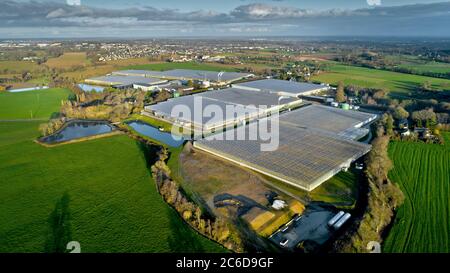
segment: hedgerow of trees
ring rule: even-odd
[[[385,134],[385,127],[390,125],[380,121],[377,131],[377,136],[372,143],[372,149],[366,159],[366,163],[367,167],[365,172],[369,186],[368,199],[368,204],[365,213],[356,230],[352,235],[347,243],[340,247],[339,251],[348,252],[368,252],[367,246],[370,241],[382,242],[381,235],[385,228],[389,225],[393,218],[395,210],[404,202],[404,196],[398,186],[390,181],[388,177],[388,172],[392,169],[393,165],[388,155],[388,147],[390,139],[389,134]]]
[[[243,252],[243,245],[241,240],[232,226],[229,225],[225,220],[220,217],[212,219],[204,216],[200,207],[193,202],[189,201],[179,186],[177,182],[173,181],[170,176],[171,171],[165,162],[168,157],[167,149],[164,148],[158,153],[159,159],[151,168],[154,179],[156,180],[159,192],[166,202],[174,208],[186,222],[200,233],[207,237],[220,243],[229,249],[238,252]]]

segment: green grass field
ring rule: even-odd
[[[50,68],[62,69],[66,69],[77,66],[86,66],[90,64],[90,62],[85,52],[68,52],[56,58],[51,58],[44,64]]]
[[[176,63],[170,62],[165,63],[155,63],[151,64],[135,65],[128,66],[124,69],[128,69],[149,70],[162,71],[174,69],[186,69],[199,70],[222,71],[233,72],[238,70],[231,67],[220,65],[208,64],[192,62]]]
[[[0,122],[0,252],[52,252],[65,249],[66,242],[72,240],[81,242],[81,252],[225,252],[224,248],[198,234],[182,221],[178,214],[163,201],[150,174],[142,148],[139,143],[125,135],[116,136],[50,148],[46,148],[32,141],[39,136],[38,127],[43,121]],[[31,109],[37,113],[37,117],[48,118],[51,113],[58,111],[61,99],[66,99],[69,91],[60,89],[19,93],[0,93],[0,119],[28,119],[27,112]]]
[[[387,55],[386,59],[397,64],[398,67],[403,68],[410,69],[418,73],[430,72],[435,73],[450,73],[450,64],[441,62],[423,60],[416,56],[406,55]]]
[[[37,134],[38,122],[0,122],[0,252],[38,252],[51,251],[60,246],[64,247],[68,240],[80,241],[83,252],[223,252],[223,248],[194,232],[181,219],[161,198],[151,177],[141,150],[137,142],[124,135],[50,148],[43,147],[33,142]]]
[[[399,65],[399,67],[410,69],[419,73],[431,72],[434,73],[450,73],[450,64],[446,63],[436,62],[410,62]]]
[[[4,92],[0,93],[0,120],[11,119],[49,119],[52,113],[59,112],[60,105],[62,100],[66,100],[71,92],[68,90],[55,88],[57,89],[50,89],[16,93],[12,93]]]
[[[11,74],[20,74],[24,71],[27,71],[34,72],[40,69],[39,65],[37,63],[29,61],[0,61],[0,73]]]
[[[399,184],[405,196],[405,202],[399,209],[393,226],[384,244],[384,252],[446,252],[450,252],[450,209],[449,205],[450,191],[450,133],[446,133],[446,146],[434,145],[421,143],[395,142],[391,143],[389,151],[390,156],[394,163],[394,168],[389,175],[390,179]]]
[[[433,89],[440,90],[450,91],[450,80],[401,73],[365,68],[332,63],[328,63],[326,72],[313,77],[312,80],[333,84],[337,84],[339,81],[343,81],[345,85],[354,85],[369,88],[387,88],[394,95],[408,95],[410,92],[413,93],[420,87],[423,82],[429,81],[431,84]]]

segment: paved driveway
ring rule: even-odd
[[[292,250],[301,242],[307,240],[313,241],[320,245],[324,244],[331,236],[333,231],[328,227],[327,223],[336,213],[332,211],[324,208],[315,208],[311,209],[307,209],[299,220],[290,222],[288,230],[284,232],[280,230],[273,234],[270,238],[275,244],[280,245],[280,242],[286,239],[290,240],[284,248]]]

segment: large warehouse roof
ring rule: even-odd
[[[306,95],[320,91],[328,88],[327,86],[315,84],[289,81],[273,79],[266,79],[248,82],[236,84],[232,87],[250,89],[248,90],[262,91],[267,90],[265,91],[285,93],[287,95],[292,95],[297,96],[302,95]]]
[[[246,78],[252,77],[254,75],[249,73],[229,72],[220,72],[199,70],[181,69],[176,69],[172,70],[163,71],[139,70],[131,70],[117,71],[112,74],[119,75],[136,75],[155,78],[173,79],[198,80],[204,80],[214,82],[231,82]]]
[[[236,163],[280,180],[297,187],[310,191],[333,176],[344,168],[349,166],[351,162],[362,156],[370,150],[370,145],[348,140],[328,134],[323,134],[313,130],[296,127],[288,123],[279,123],[279,144],[278,149],[271,151],[261,151],[261,145],[265,141],[257,140],[226,140],[225,135],[223,140],[217,140],[209,138],[194,142],[195,147]],[[246,127],[247,132],[250,129],[256,130],[257,122],[254,122]]]
[[[195,108],[195,98],[202,98],[202,109],[199,109],[203,112],[206,108],[214,105],[220,107],[225,114],[228,106],[235,106],[238,113],[234,116],[224,121],[241,120],[246,119],[246,115],[250,115],[252,119],[257,115],[267,110],[263,108],[271,109],[288,104],[295,103],[300,101],[296,99],[281,100],[281,104],[279,104],[279,96],[275,94],[267,92],[260,92],[231,88],[221,90],[206,92],[194,95],[176,98],[153,105],[147,106],[144,110],[153,112],[157,115],[172,119],[196,123],[199,127],[212,118],[203,118],[200,120],[194,120],[194,112],[200,110]],[[193,116],[180,118],[172,115],[173,109],[180,106],[188,107]],[[208,127],[213,127],[218,126],[220,122],[216,124],[208,124]]]
[[[166,82],[167,81],[153,78],[149,78],[138,76],[129,76],[113,75],[109,75],[107,76],[97,77],[84,80],[86,81],[84,82],[91,83],[107,85],[121,85],[142,84],[148,84],[150,85],[162,83]]]
[[[113,75],[132,76],[151,77],[164,77],[164,72],[158,71],[140,70],[120,70],[122,71],[118,71],[112,72]]]
[[[236,105],[202,97],[197,95],[193,95],[191,96],[184,96],[146,107],[146,111],[153,111],[158,116],[187,123],[191,123],[198,127],[202,127],[203,126],[212,128],[223,125],[224,122],[230,122],[234,120],[245,119],[246,115],[251,116],[258,115],[260,109],[253,107],[247,107],[240,105]],[[207,117],[202,114],[196,114],[196,111],[202,111],[198,113],[203,113],[204,110],[211,107],[219,107],[225,115],[226,111],[227,105],[236,106],[236,116],[230,116],[227,120],[226,116],[218,117],[222,120],[215,120],[211,117]],[[179,114],[177,110],[182,111],[187,108],[190,111],[189,116],[178,116],[175,114]],[[197,98],[201,98],[201,109],[198,108],[198,102]]]
[[[268,92],[257,92],[234,88],[225,89],[214,91],[201,93],[200,96],[211,99],[236,104],[247,105],[251,105],[271,107],[273,105],[277,105],[280,103],[288,103],[293,102],[299,100],[292,98],[279,100],[281,96]]]
[[[227,81],[235,81],[244,78],[250,77],[253,75],[249,73],[229,72],[218,72],[210,71],[196,70],[178,69],[173,70],[166,71],[167,78],[168,77],[180,78],[191,79],[202,80],[206,80],[214,82]]]
[[[288,124],[295,127],[306,128],[321,132],[322,133],[327,133],[336,135],[350,139],[356,139],[364,136],[368,133],[368,129],[362,128],[361,127],[371,122],[377,118],[378,115],[361,112],[344,110],[336,108],[319,105],[311,105],[287,113],[280,116],[280,122]]]

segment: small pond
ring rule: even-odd
[[[90,121],[84,120],[82,121],[71,121],[66,124],[63,128],[52,135],[45,137],[41,138],[40,141],[50,144],[58,143],[72,140],[91,136],[108,133],[114,130],[112,125],[105,121]]]
[[[184,139],[181,137],[172,135],[170,132],[163,132],[156,128],[150,125],[140,121],[132,121],[127,123],[130,127],[140,134],[156,140],[165,144],[172,147],[177,147],[181,146],[184,142]]]
[[[91,92],[93,91],[99,93],[103,92],[105,88],[100,86],[91,85],[87,84],[78,84],[79,88],[86,92]]]

